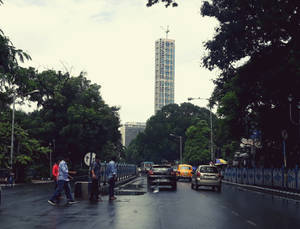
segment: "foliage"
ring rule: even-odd
[[[186,134],[187,139],[185,144],[184,153],[184,161],[190,164],[207,164],[210,160],[210,129],[208,126],[207,122],[205,120],[201,120],[196,123],[196,124],[191,126],[187,129]]]
[[[99,92],[100,86],[96,84],[92,84],[86,78],[83,73],[76,77],[72,77],[67,73],[56,72],[51,70],[48,70],[40,73],[36,73],[34,78],[26,84],[32,85],[40,91],[31,97],[32,100],[36,100],[42,109],[32,114],[32,121],[27,122],[27,126],[31,126],[31,132],[34,136],[38,137],[46,144],[55,140],[56,146],[54,156],[62,154],[68,154],[73,162],[77,163],[81,162],[86,152],[94,152],[101,155],[102,149],[108,141],[117,146],[120,138],[120,133],[118,129],[120,125],[118,111],[118,107],[110,107],[105,104]]]
[[[179,5],[173,0],[161,0],[161,2],[165,3],[165,6],[166,8],[170,6],[171,5],[173,6],[171,7],[176,7]],[[148,3],[145,5],[148,7],[150,7],[154,5],[155,4],[159,3],[159,0],[148,0]]]
[[[211,99],[218,105],[218,113],[222,118],[221,122],[227,136],[227,144],[231,144],[229,139],[236,141],[242,137],[249,137],[254,130],[261,130],[262,134],[261,140],[265,151],[274,151],[271,162],[280,161],[281,150],[281,130],[287,129],[289,134],[288,145],[289,151],[297,151],[298,138],[297,127],[292,125],[289,119],[289,106],[287,100],[288,95],[292,93],[295,98],[300,98],[299,88],[300,84],[300,58],[299,33],[300,26],[299,19],[299,7],[294,1],[266,0],[260,1],[214,0],[209,2],[204,2],[201,11],[202,15],[214,17],[220,22],[213,39],[204,44],[209,53],[203,59],[203,65],[209,69],[219,68],[223,71],[215,82],[216,86]],[[261,155],[266,160],[267,155]],[[292,104],[294,109],[296,104]]]
[[[133,162],[138,163],[142,161],[150,161],[161,162],[162,159],[172,162],[179,159],[180,152],[179,141],[178,137],[169,136],[173,134],[177,136],[182,136],[183,146],[186,139],[186,131],[190,126],[195,124],[200,120],[206,120],[208,123],[210,119],[210,111],[205,108],[201,108],[189,103],[184,103],[180,105],[174,104],[170,104],[165,106],[147,121],[146,127],[144,132],[139,134],[135,140],[131,142],[126,151],[127,159]],[[215,122],[216,118],[217,117],[213,116]]]

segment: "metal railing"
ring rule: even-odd
[[[300,191],[300,170],[297,165],[294,169],[274,168],[227,168],[223,171],[224,179],[231,182],[242,184],[254,185],[272,187],[276,188],[291,189],[295,190]]]

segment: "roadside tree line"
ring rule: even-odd
[[[100,85],[92,83],[86,78],[86,74],[82,71],[78,76],[73,76],[66,72],[51,70],[39,71],[31,67],[27,68],[22,67],[20,63],[31,59],[29,55],[15,47],[8,37],[0,29],[0,154],[0,168],[10,168],[11,156],[12,109],[14,101],[17,105],[29,101],[38,105],[34,112],[27,113],[16,109],[15,113],[13,159],[12,166],[18,180],[24,180],[29,170],[40,176],[49,176],[50,150],[54,159],[61,155],[68,155],[72,161],[73,166],[81,166],[84,154],[88,152],[94,152],[100,156],[102,160],[107,160],[111,154],[122,154],[123,147],[120,142],[120,121],[117,107],[107,105],[100,94]]]
[[[211,106],[217,106],[217,115],[220,120],[220,141],[229,147],[238,148],[242,138],[250,139],[254,132],[261,133],[258,140],[261,144],[261,148],[251,155],[257,166],[272,167],[283,167],[283,147],[282,130],[289,134],[286,140],[287,162],[287,167],[293,167],[300,164],[300,109],[296,107],[300,102],[300,35],[299,4],[295,1],[268,0],[254,1],[224,0],[203,1],[200,11],[201,16],[217,18],[219,24],[212,39],[204,43],[207,53],[203,58],[202,65],[210,70],[217,69],[221,72],[214,82],[215,87],[210,99]],[[166,6],[180,6],[185,3],[177,4],[175,0],[147,0],[147,6],[162,3]],[[288,100],[290,94],[294,99],[290,104]]]

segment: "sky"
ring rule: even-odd
[[[41,71],[49,69],[68,71],[75,76],[82,71],[87,72],[87,78],[93,83],[101,85],[100,94],[108,105],[121,107],[119,112],[122,125],[126,122],[146,122],[154,113],[155,49],[155,41],[160,38],[165,38],[165,28],[169,26],[168,38],[175,40],[175,103],[180,104],[187,101],[187,97],[196,97],[209,98],[214,88],[212,80],[216,78],[217,72],[208,70],[201,66],[201,58],[205,55],[204,42],[212,38],[218,23],[214,18],[204,17],[200,15],[201,0],[177,0],[179,6],[175,8],[171,7],[165,8],[162,3],[150,7],[146,7],[147,0],[3,0],[4,4],[0,6],[0,27],[16,47],[26,52],[31,56],[32,61],[26,61],[25,66],[32,66]],[[193,104],[204,107],[208,105],[206,100],[193,100]]]

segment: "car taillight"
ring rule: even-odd
[[[151,170],[149,170],[148,173],[149,175],[153,175],[153,171]]]
[[[201,175],[201,174],[198,170],[197,172],[197,177],[200,177]]]

